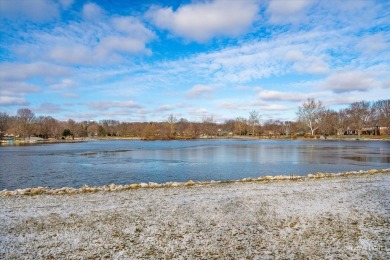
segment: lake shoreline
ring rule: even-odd
[[[355,171],[351,171],[335,173],[323,173],[319,172],[315,173],[310,173],[306,176],[302,176],[293,174],[287,175],[267,176],[263,176],[256,178],[245,178],[238,180],[224,180],[220,181],[216,180],[208,181],[201,181],[197,182],[190,180],[186,182],[169,182],[163,183],[149,182],[133,183],[126,185],[119,185],[114,183],[101,186],[92,186],[84,185],[80,188],[66,187],[59,188],[41,187],[34,187],[22,189],[9,190],[5,189],[0,192],[0,197],[16,196],[21,195],[31,196],[42,195],[55,195],[78,194],[86,193],[109,192],[115,192],[136,189],[148,189],[167,188],[214,185],[224,184],[252,182],[298,181],[306,181],[312,179],[334,178],[338,178],[350,176],[384,174],[390,174],[390,168],[386,169],[375,169]]]
[[[390,175],[388,171],[369,174],[355,174],[331,178],[313,177],[302,180],[264,181],[246,181],[213,185],[197,185],[156,188],[131,189],[114,192],[102,192],[55,196],[44,194],[37,196],[8,196],[0,198],[0,259],[24,258],[28,259],[47,258],[112,258],[260,258],[264,259],[279,258],[324,258],[386,259],[390,254]]]
[[[336,136],[329,136],[325,138],[315,137],[311,138],[299,137],[294,138],[288,137],[263,137],[255,136],[257,137],[247,136],[224,136],[206,137],[190,138],[186,138],[148,139],[144,139],[140,137],[110,137],[92,138],[88,137],[84,138],[66,139],[53,139],[31,140],[28,139],[24,140],[16,140],[12,139],[6,140],[0,140],[0,146],[25,145],[37,145],[48,144],[71,143],[76,143],[94,141],[118,141],[123,140],[148,141],[185,141],[208,140],[222,140],[226,139],[239,140],[287,140],[295,141],[293,140],[310,141],[385,141],[383,142],[390,141],[390,136],[381,136],[383,137],[363,136],[359,137],[357,136],[344,136],[340,137]]]

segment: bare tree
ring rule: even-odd
[[[314,101],[316,100],[312,98],[308,98],[306,102],[302,103],[302,105],[298,108],[297,117],[298,115],[298,120],[302,122],[310,129],[311,135],[314,135],[315,131],[319,128],[321,119],[321,116],[324,110],[324,108],[321,101]]]
[[[55,137],[57,136],[59,131],[60,131],[60,128],[57,120],[49,116],[38,116],[40,117],[36,118],[36,128],[37,134],[43,137],[43,138],[47,138],[50,136]]]
[[[276,120],[269,119],[263,123],[263,134],[265,134],[269,136],[274,136],[279,134],[280,130],[279,121],[274,121]]]
[[[98,135],[99,129],[99,124],[97,122],[91,121],[90,121],[88,125],[87,135],[91,137]],[[115,130],[113,130],[113,133],[115,133],[111,135],[118,135],[118,131],[117,126],[115,126]]]
[[[248,121],[249,123],[252,127],[252,136],[256,135],[255,134],[255,127],[259,125],[260,123],[260,116],[258,112],[254,110],[250,112],[250,115]]]
[[[147,140],[152,140],[156,139],[156,135],[157,131],[156,124],[152,122],[145,124],[143,131],[141,135],[141,138]]]
[[[174,127],[177,121],[177,118],[172,114],[171,113],[167,119],[167,123],[169,124],[170,128],[170,135],[173,136],[174,134]]]
[[[194,123],[188,123],[187,127],[186,128],[183,133],[185,134],[183,135],[192,139],[197,137],[198,133],[198,130]]]
[[[22,108],[17,111],[18,126],[21,137],[25,139],[25,137],[30,135],[31,127],[31,125],[35,117],[34,113],[31,110],[27,108]]]
[[[224,130],[229,132],[233,132],[235,127],[235,120],[229,119],[231,120],[225,120],[225,121],[222,126]]]
[[[239,135],[244,135],[246,134],[246,130],[247,120],[245,118],[241,117],[237,117],[235,121],[235,130],[236,134],[238,132]]]
[[[337,119],[336,124],[337,134],[342,135],[348,130],[348,126],[349,126],[347,114],[347,109],[342,109],[337,112]]]
[[[169,139],[175,135],[179,138],[195,138],[203,135],[211,137],[217,135],[219,129],[242,135],[249,133],[253,135],[260,133],[267,133],[272,136],[290,135],[294,138],[299,134],[310,132],[313,136],[316,132],[323,134],[342,134],[346,132],[350,134],[356,131],[359,135],[365,130],[369,133],[374,134],[385,133],[386,126],[390,130],[390,100],[380,100],[373,102],[362,101],[353,103],[347,108],[338,111],[326,110],[320,101],[309,99],[300,105],[297,112],[298,121],[294,122],[275,120],[264,121],[261,128],[259,111],[251,111],[248,118],[238,117],[233,120],[227,120],[223,123],[217,123],[212,116],[205,117],[202,122],[191,122],[183,118],[179,120],[172,114],[162,122],[137,122],[127,123],[109,119],[100,121],[99,124],[93,121],[76,122],[71,119],[67,121],[59,121],[49,116],[41,116],[36,119],[33,112],[27,108],[18,109],[17,116],[10,116],[0,111],[0,134],[6,132],[25,138],[30,135],[35,134],[45,137],[60,137],[64,129],[69,129],[71,134],[77,137],[93,136],[98,134],[102,136],[110,135],[117,136],[141,137],[147,139]]]
[[[358,136],[360,136],[362,131],[364,127],[367,127],[370,121],[372,113],[371,112],[370,106],[370,102],[362,101],[358,102],[355,102],[351,104],[350,105],[348,109],[347,107],[347,116],[350,123],[353,128],[358,132]]]
[[[374,102],[372,106],[373,110],[373,116],[375,121],[375,125],[378,126],[390,128],[390,100],[381,100]]]
[[[337,134],[338,125],[339,115],[340,114],[335,111],[331,110],[324,110],[321,114],[320,127],[321,131],[325,136],[328,135]]]
[[[208,136],[215,136],[217,132],[217,128],[218,128],[213,116],[211,116],[203,118],[202,125],[202,127],[203,133],[207,135]]]
[[[65,128],[70,130],[72,136],[74,137],[75,133],[76,134],[78,127],[77,123],[74,120],[70,119],[66,122],[65,127]]]
[[[8,129],[10,121],[10,116],[7,114],[3,112],[0,112],[0,133],[2,133],[6,131]]]
[[[116,136],[117,134],[117,127],[120,123],[119,121],[115,120],[107,119],[103,119],[105,120],[101,120],[100,123],[103,127],[105,131],[108,136]],[[89,124],[88,126],[92,125],[93,122],[88,122]],[[89,131],[88,133],[90,133]],[[97,131],[97,128],[96,129]]]
[[[185,135],[185,131],[187,127],[188,127],[190,123],[187,119],[183,118],[181,118],[177,121],[176,126],[176,130],[179,135],[183,136]]]
[[[293,122],[289,121],[284,121],[284,123],[283,121],[281,125],[282,129],[282,133],[287,136],[289,136],[292,131],[292,128]]]

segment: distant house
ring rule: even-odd
[[[342,134],[347,135],[358,135],[358,130],[352,129],[351,130],[348,126],[348,129],[344,131],[344,133]]]
[[[263,133],[263,135],[273,136],[276,135],[275,131],[271,130],[265,130]]]
[[[385,135],[389,133],[389,131],[388,127],[384,127],[377,126],[373,127],[367,127],[362,129],[361,132],[362,135]],[[354,129],[350,129],[348,128],[344,133],[344,135],[358,135],[358,130]]]
[[[218,129],[217,134],[217,136],[231,136],[234,134],[231,132],[220,129]]]
[[[0,133],[0,139],[5,140],[9,140],[14,139],[14,135],[9,135],[5,133]]]
[[[28,140],[28,142],[33,143],[39,142],[43,142],[44,140],[44,139],[39,137],[31,136]]]
[[[362,135],[380,135],[380,132],[379,127],[366,127],[368,128],[363,128],[362,131]]]

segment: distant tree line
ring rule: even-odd
[[[200,122],[192,122],[183,118],[177,119],[173,114],[162,122],[121,122],[116,120],[86,121],[77,122],[71,119],[67,121],[59,121],[50,116],[37,116],[28,108],[22,108],[18,110],[16,116],[10,116],[6,113],[0,111],[0,136],[11,135],[24,139],[33,136],[58,139],[65,138],[106,137],[131,137],[145,139],[190,139],[202,137],[211,137],[228,135],[243,136],[269,136],[278,137],[300,135],[342,135],[346,134],[359,135],[364,134],[375,135],[389,134],[390,124],[390,100],[381,100],[373,102],[362,101],[353,103],[346,108],[338,111],[329,109],[323,106],[322,102],[314,99],[308,99],[298,107],[297,121],[268,120],[261,123],[261,116],[258,111],[251,111],[248,118],[238,117],[218,124],[213,117],[206,117]]]
[[[347,108],[337,111],[325,108],[321,101],[317,101],[313,99],[309,99],[299,107],[297,112],[298,122],[302,122],[310,132],[311,136],[317,133],[328,135],[356,134],[357,135],[366,134],[370,135],[389,134],[388,132],[390,127],[390,100],[381,100],[373,102],[361,101],[350,104]]]

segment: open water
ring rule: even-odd
[[[226,180],[269,175],[287,175],[291,174],[302,175],[319,172],[340,172],[354,170],[390,168],[390,142],[371,141],[322,141],[280,140],[256,140],[219,139],[215,140],[169,141],[145,141],[129,140],[107,141],[93,141],[77,143],[67,143],[21,146],[0,146],[0,190],[44,186],[56,188],[63,187],[80,187],[85,184],[92,186],[99,186],[113,183],[118,184],[125,184],[145,182],[153,182],[162,183],[170,181],[185,181]]]

